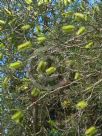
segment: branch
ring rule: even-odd
[[[64,86],[59,87],[52,91],[48,92],[42,96],[36,101],[32,103],[30,103],[32,104],[27,107],[27,110],[32,107],[32,106],[36,104],[43,99],[48,96],[52,94],[57,92],[58,91],[62,89],[66,89],[64,88],[71,86],[73,84],[78,82],[78,80],[76,81],[74,81],[69,84],[68,84]]]

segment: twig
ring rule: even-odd
[[[34,105],[49,95],[50,95],[57,92],[58,91],[67,87],[70,86],[78,81],[79,80],[75,81],[74,81],[69,84],[68,84],[64,86],[59,87],[52,91],[48,92],[42,96],[36,101],[32,103],[32,104],[27,107],[27,110]]]

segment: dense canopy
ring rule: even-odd
[[[7,136],[79,136],[102,136],[102,2],[96,2],[93,4],[85,0],[81,1],[75,0],[1,0],[0,3],[0,135]]]

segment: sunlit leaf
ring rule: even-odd
[[[89,104],[85,101],[83,100],[79,102],[78,102],[76,106],[76,107],[78,110],[82,110],[86,108],[88,105]]]
[[[2,83],[2,85],[4,89],[8,88],[9,78],[10,77],[5,77]]]
[[[28,10],[29,11],[33,9],[33,7],[29,5],[27,8]]]
[[[10,64],[9,67],[11,69],[18,69],[22,67],[22,62],[21,61],[17,61],[15,62]]]
[[[65,6],[66,5],[68,4],[68,0],[63,0]]]
[[[31,4],[32,2],[32,0],[26,0],[24,1],[28,4]]]
[[[7,15],[12,16],[12,12],[6,8],[4,8],[5,11]]]
[[[66,17],[74,15],[73,14],[73,12],[71,11],[67,11],[69,12],[62,13],[62,16]]]
[[[28,41],[19,45],[18,46],[18,51],[23,51],[28,49],[32,47],[32,45],[30,41]]]
[[[54,127],[56,124],[57,123],[53,120],[49,120],[48,122],[50,126]]]
[[[37,33],[40,33],[41,32],[41,28],[38,24],[35,28]],[[37,12],[37,14],[38,14],[38,13]]]
[[[85,136],[95,136],[97,132],[97,128],[94,126],[89,127],[91,128],[86,129],[85,134]]]
[[[84,48],[88,49],[92,47],[94,44],[94,42],[90,42],[86,45],[85,46]]]
[[[74,65],[76,63],[75,60],[67,60],[64,62],[67,67]]]
[[[62,27],[63,32],[72,32],[75,28],[75,26],[71,25],[67,25]]]
[[[69,100],[64,100],[61,104],[63,108],[68,108],[70,105],[71,104]]]
[[[52,1],[50,0],[38,0],[38,6],[42,5],[43,4],[47,4]]]
[[[83,27],[80,27],[76,34],[76,35],[80,35],[84,33],[85,31],[86,33],[86,28],[82,26]]]
[[[98,5],[94,6],[94,9],[93,10],[98,13],[100,10],[99,6]]]
[[[25,25],[20,28],[24,31],[31,29],[30,28],[32,27],[29,25]]]
[[[46,70],[47,75],[49,75],[53,74],[56,70],[56,68],[55,67],[51,67],[47,69]]]
[[[42,60],[42,61],[39,62],[37,69],[37,71],[40,71],[44,72],[47,64],[47,62],[46,62]]]
[[[85,15],[86,14],[78,13],[78,12],[74,14],[75,18],[75,20],[79,21],[83,21],[81,20],[86,21],[87,19]]]
[[[41,91],[37,88],[35,88],[31,91],[31,95],[35,97],[40,95]]]
[[[0,60],[4,59],[3,58],[3,54],[1,52],[0,54]]]
[[[5,21],[4,20],[0,20],[0,25],[4,25],[5,23]]]
[[[12,115],[11,119],[17,123],[19,123],[23,117],[23,113],[20,111],[16,111],[18,112],[14,113],[14,115]]]
[[[74,2],[74,0],[61,0],[61,4],[62,3],[66,6]]]
[[[16,88],[17,92],[27,92],[29,89],[29,83],[25,81],[22,85],[18,87],[18,85]]]
[[[76,0],[68,0],[68,1],[70,4],[74,2]]]
[[[80,79],[81,76],[79,72],[76,72],[75,75],[74,79],[76,80]]]
[[[42,35],[43,36],[39,36],[37,39],[37,40],[39,44],[43,44],[46,40],[46,37]]]

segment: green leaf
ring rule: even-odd
[[[69,12],[62,13],[62,16],[66,17],[74,15],[73,14],[73,12],[71,11],[67,11]]]
[[[86,44],[84,48],[88,49],[92,47],[94,44],[93,42],[89,42],[87,45]]]
[[[2,48],[6,46],[2,43],[0,43],[0,48]]]
[[[49,75],[53,74],[56,70],[56,68],[55,67],[51,67],[46,70],[47,75]]]
[[[73,3],[75,1],[73,0],[61,0],[61,3],[65,5],[66,6]]]
[[[68,4],[68,0],[63,0],[65,6],[69,5]]]
[[[1,20],[0,21],[0,25],[4,25],[5,23],[5,21]]]
[[[32,0],[26,0],[24,1],[28,4],[31,4],[32,2]]]
[[[20,28],[24,31],[31,29],[30,28],[32,27],[29,25],[25,25]]]
[[[63,32],[72,32],[75,28],[75,26],[71,25],[67,25],[62,27]]]
[[[76,107],[78,110],[82,110],[86,108],[88,105],[89,104],[85,101],[83,100],[79,102],[78,102],[76,106]]]
[[[50,0],[38,0],[38,6],[42,5],[43,4],[47,4],[52,1]]]
[[[1,52],[0,54],[0,60],[4,59],[3,58],[3,54]]]
[[[63,63],[68,67],[73,66],[75,64],[75,60],[67,60]]]
[[[27,5],[27,10],[29,11],[33,9],[33,7],[29,5],[28,7]]]
[[[52,120],[49,120],[48,122],[50,126],[55,127],[56,126],[56,122]]]
[[[72,103],[68,100],[64,100],[61,104],[63,108],[68,108],[70,105]]]
[[[43,4],[43,0],[38,0],[38,6],[42,5]]]
[[[82,27],[80,27],[76,34],[76,35],[80,35],[84,33],[85,31],[86,33],[86,29],[83,25]]]
[[[31,48],[32,45],[30,41],[28,41],[19,45],[18,46],[18,51],[23,51],[28,49]]]
[[[100,9],[98,5],[94,6],[94,9],[93,9],[97,14],[100,10]]]
[[[5,11],[7,15],[12,16],[12,12],[10,11],[6,8],[4,8]]]
[[[40,95],[41,92],[38,88],[34,88],[31,93],[31,95],[35,97]]]
[[[49,134],[49,136],[61,136],[61,132],[57,130],[54,128],[52,128]]]
[[[67,0],[70,4],[74,2],[76,0]]]
[[[16,111],[18,112],[14,113],[14,115],[12,115],[11,119],[17,123],[21,122],[20,121],[23,117],[23,113],[20,111]]]
[[[85,133],[86,136],[95,136],[97,132],[97,130],[95,126],[92,126],[86,130]]]
[[[39,62],[37,69],[37,71],[40,71],[44,72],[47,64],[47,62],[46,62],[42,60],[42,61]]]
[[[86,14],[78,13],[78,12],[74,14],[75,18],[75,20],[80,21],[86,21],[87,19],[85,15]]]
[[[9,78],[10,77],[5,77],[5,78],[2,83],[3,88],[6,89],[8,88]]]
[[[22,67],[22,62],[21,61],[17,61],[15,62],[10,64],[9,67],[11,69],[18,69]]]
[[[81,78],[79,77],[81,76],[79,72],[76,72],[75,75],[74,79],[76,80]]]
[[[37,25],[35,28],[37,33],[40,33],[41,31],[41,26]],[[37,12],[37,14],[38,14],[38,13]]]
[[[19,92],[27,92],[29,89],[29,83],[25,81],[21,86],[17,86],[16,90]]]
[[[37,40],[39,44],[43,44],[46,40],[46,37],[44,36],[39,36],[37,39]]]
[[[93,88],[93,85],[89,85],[85,90],[89,92],[91,92]]]

